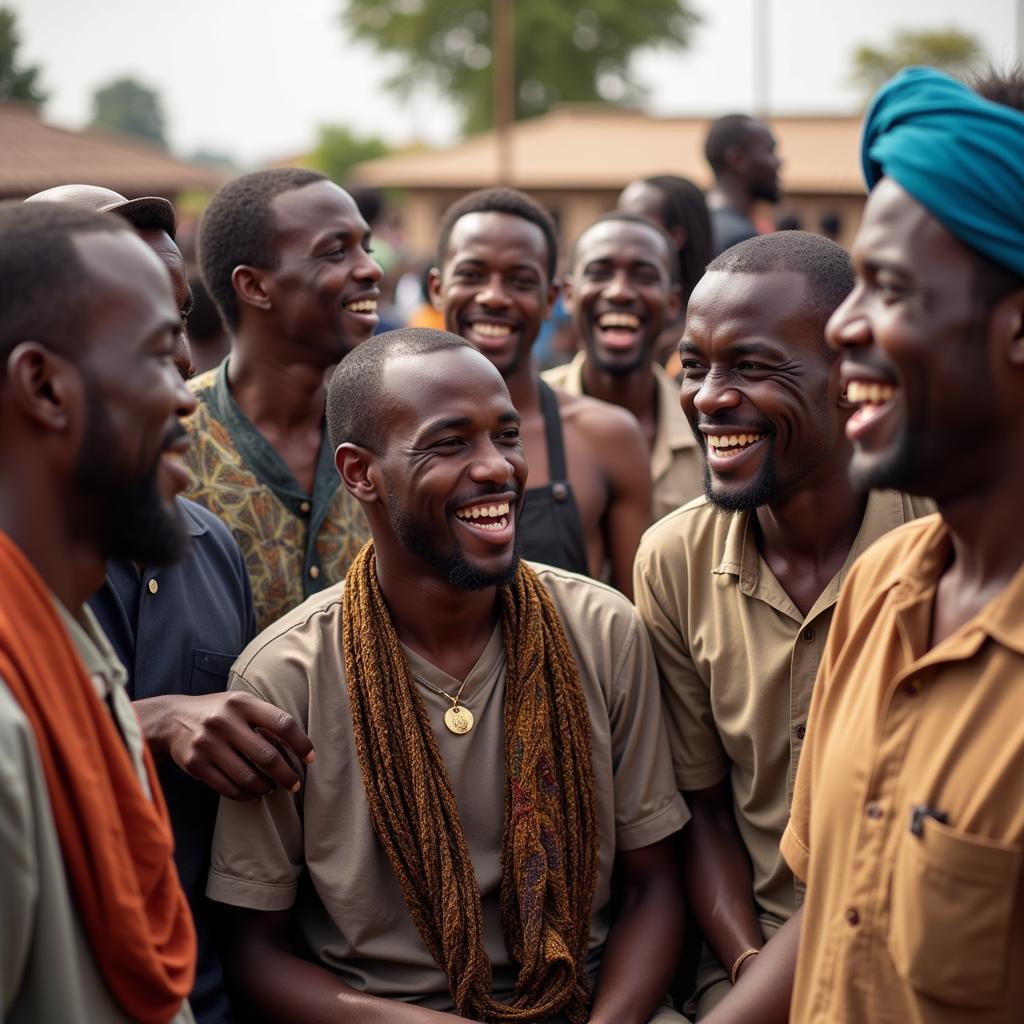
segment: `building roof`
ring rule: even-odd
[[[682,174],[706,189],[712,180],[702,152],[709,121],[705,118],[655,118],[638,111],[599,105],[563,105],[540,117],[518,122],[511,128],[512,184],[527,190],[621,188],[629,180],[660,173]],[[832,193],[864,195],[858,155],[861,119],[857,116],[789,117],[767,118],[778,140],[784,186],[788,193]],[[499,183],[496,133],[486,131],[448,149],[401,153],[359,164],[351,178],[360,184],[402,188],[471,189]]]
[[[57,185],[72,183],[83,183],[106,186],[130,198],[143,195],[174,195],[188,188],[216,188],[225,178],[221,172],[179,161],[157,147],[125,136],[89,131],[76,132],[53,127],[42,122],[33,106],[19,103],[0,103],[0,196],[20,198]]]

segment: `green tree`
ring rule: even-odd
[[[352,167],[361,162],[383,156],[390,152],[390,148],[379,138],[359,136],[344,126],[323,125],[319,127],[317,146],[309,156],[308,163],[311,168],[322,172],[338,183],[343,183]]]
[[[699,19],[687,0],[645,0],[641,3],[627,3],[615,0],[515,0],[516,117],[539,114],[558,102],[637,102],[644,93],[631,68],[631,59],[640,49],[656,47],[685,48]],[[356,38],[373,44],[381,53],[400,56],[401,66],[386,84],[403,98],[428,81],[455,102],[463,114],[463,128],[471,133],[491,126],[492,74],[491,0],[346,0],[345,23]]]
[[[5,7],[0,7],[0,102],[15,100],[40,105],[45,102],[46,96],[40,89],[38,82],[39,69],[35,67],[23,67],[19,65],[17,53],[21,41],[16,29],[16,17],[13,11]]]
[[[975,69],[985,56],[983,48],[976,37],[951,27],[944,30],[918,31],[904,29],[895,31],[889,46],[882,49],[862,44],[853,53],[853,81],[869,96],[901,69],[913,65],[928,65],[944,71],[956,77],[963,77]]]
[[[165,129],[165,119],[160,98],[156,92],[131,78],[121,78],[95,91],[93,98],[94,114],[89,126],[91,128],[134,135],[155,143],[166,148]]]

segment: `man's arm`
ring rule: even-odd
[[[184,771],[228,798],[239,800],[264,796],[278,785],[293,793],[300,786],[300,777],[288,761],[289,753],[300,762],[311,763],[315,758],[312,742],[292,716],[252,694],[242,691],[201,695],[165,695],[137,700],[133,704],[145,737],[157,760],[170,758]]]
[[[288,951],[287,928],[288,911],[270,912],[232,909],[225,930],[230,936],[225,953],[225,968],[241,997],[245,1020],[307,1024],[443,1024],[455,1020],[456,1016],[394,1000],[388,1000],[359,992],[322,967],[294,955]]]
[[[748,960],[749,970],[742,971],[739,980],[726,997],[709,1015],[703,1018],[702,1024],[787,1024],[794,981],[803,909],[801,907],[766,944],[759,955]]]
[[[619,852],[617,859],[623,891],[622,907],[609,933],[605,946],[590,1022],[594,1024],[644,1024],[665,997],[680,956],[685,916],[681,885],[676,861],[674,837],[670,837],[639,849]]]
[[[600,427],[594,432],[609,489],[609,502],[603,522],[605,543],[611,569],[611,583],[629,598],[633,598],[633,563],[642,535],[652,522],[652,486],[649,454],[640,428],[631,414],[616,408],[613,416],[610,409],[602,409],[600,416],[593,417],[600,422]]]
[[[686,892],[696,920],[710,946],[727,971],[746,950],[762,947],[762,935],[755,911],[751,865],[735,821],[730,784],[724,781],[704,789],[687,791],[683,794],[692,815],[691,822],[683,832],[684,872]],[[752,965],[755,957],[748,957],[739,967],[740,978]]]

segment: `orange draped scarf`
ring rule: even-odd
[[[90,947],[107,986],[126,1015],[142,1024],[167,1024],[178,1011],[193,985],[196,950],[195,935],[189,910],[172,860],[173,844],[169,821],[150,753],[145,749],[145,763],[154,800],[145,795],[129,754],[110,713],[102,705],[41,578],[10,538],[0,531],[0,675],[31,724],[43,768],[69,886]]]

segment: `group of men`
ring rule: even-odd
[[[429,291],[447,330],[405,329],[374,336],[379,278],[368,226],[348,193],[312,171],[273,170],[240,177],[215,195],[200,224],[201,273],[232,338],[229,358],[192,380],[183,320],[191,303],[169,203],[73,185],[0,209],[0,688],[0,1000],[4,1021],[545,1021],[568,1022],[776,1021],[1011,1022],[1024,1001],[1024,739],[1021,711],[1023,547],[1015,541],[1024,435],[1024,84],[1012,77],[969,88],[928,69],[910,69],[885,86],[867,112],[862,156],[870,194],[853,252],[801,231],[751,237],[720,252],[688,298],[678,386],[654,360],[655,341],[680,310],[676,245],[660,226],[628,211],[604,215],[576,240],[561,283],[554,222],[530,197],[504,188],[469,194],[443,217]],[[754,121],[725,122],[715,150],[729,173],[768,176],[779,164]],[[561,286],[581,347],[573,363],[540,376],[529,353]],[[668,999],[690,926],[704,941],[687,1007]]]

